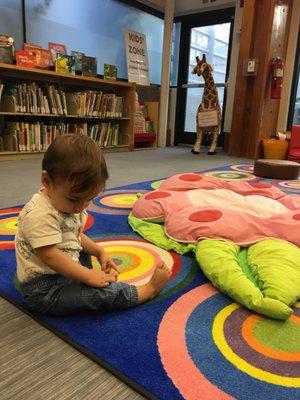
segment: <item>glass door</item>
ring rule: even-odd
[[[228,60],[230,47],[232,27],[232,15],[228,15],[225,21],[218,23],[218,15],[215,15],[215,23],[207,24],[207,20],[196,26],[188,23],[185,27],[183,21],[182,26],[182,32],[181,41],[189,42],[189,46],[181,47],[181,58],[183,62],[179,71],[179,79],[177,109],[178,110],[176,123],[175,144],[186,143],[194,144],[196,136],[196,115],[198,107],[201,102],[204,89],[204,79],[191,73],[196,63],[196,55],[200,58],[205,54],[207,62],[214,68],[212,73],[218,92],[220,105],[222,110],[222,116],[225,116],[226,90],[226,85],[228,73]],[[218,143],[219,146],[223,144],[223,136],[221,132]],[[203,144],[208,145],[208,138],[203,136]]]

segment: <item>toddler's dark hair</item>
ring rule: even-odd
[[[108,178],[108,173],[106,163],[102,152],[99,146],[90,138],[84,135],[75,133],[76,134],[63,134],[59,136],[51,143],[44,156],[42,163],[42,169],[46,171],[53,183],[59,178],[67,181],[71,183],[71,188],[74,193],[80,193],[85,192],[97,186],[105,186],[105,183]]]

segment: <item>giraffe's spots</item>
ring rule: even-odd
[[[300,220],[300,214],[295,214],[294,216],[293,214],[293,219],[298,220]]]

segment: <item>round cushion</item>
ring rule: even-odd
[[[293,180],[298,179],[300,170],[300,166],[297,162],[285,160],[261,159],[257,159],[254,164],[254,175],[262,177],[283,180],[289,180],[289,179]]]

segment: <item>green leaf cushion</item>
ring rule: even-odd
[[[128,221],[133,230],[140,234],[144,238],[150,242],[164,249],[169,250],[175,250],[178,254],[183,255],[190,251],[196,251],[196,244],[183,244],[169,238],[165,235],[164,226],[160,224],[151,222],[145,221],[141,219],[134,217],[132,213],[129,213]]]
[[[168,238],[165,234],[163,225],[141,220],[130,215],[129,222],[133,229],[146,239],[162,248],[175,251],[182,255],[190,251],[195,252],[197,261],[203,272],[210,281],[215,286],[239,303],[256,312],[278,319],[286,319],[292,314],[292,309],[288,306],[294,304],[300,297],[300,249],[294,245],[277,239],[265,239],[246,248],[241,248],[233,243],[225,240],[207,239],[199,241],[197,245],[191,244],[182,244]]]
[[[278,319],[286,319],[291,315],[292,310],[285,302],[283,297],[282,301],[264,294],[260,288],[261,284],[260,268],[260,256],[252,256],[251,260],[255,262],[256,273],[249,278],[239,263],[239,257],[240,247],[230,242],[226,241],[206,239],[199,242],[196,251],[196,257],[197,261],[205,275],[212,283],[215,286],[239,303],[256,312]],[[262,242],[271,242],[268,247],[271,254],[269,265],[271,265],[273,257],[271,252],[276,250],[276,242],[271,239],[267,239]],[[248,247],[248,254],[252,250],[258,243]],[[279,258],[277,262],[283,265],[284,261]],[[264,283],[264,287],[268,287],[268,279]],[[300,297],[300,288],[298,285],[298,297]],[[285,243],[288,247],[293,245]],[[296,266],[296,260],[292,263]]]
[[[259,274],[259,282],[262,293],[266,296],[283,302],[288,305],[294,304],[300,297],[300,249],[294,245],[290,243],[275,239],[267,239],[250,246],[248,250],[248,263],[253,275]]]

